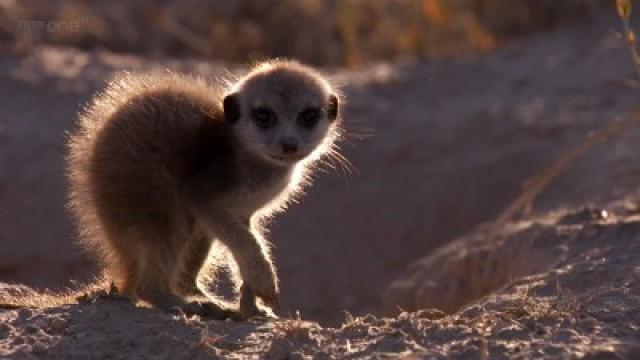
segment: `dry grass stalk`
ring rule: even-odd
[[[619,120],[613,121],[603,128],[587,136],[585,140],[567,152],[552,164],[535,175],[530,179],[525,182],[524,190],[498,217],[493,224],[487,240],[491,241],[495,239],[502,228],[519,213],[529,214],[533,203],[542,190],[566,168],[580,156],[595,145],[604,142],[613,136],[618,134],[636,124],[640,119],[640,108],[631,111],[623,115]]]
[[[632,0],[616,0],[616,7],[618,14],[622,21],[623,27],[623,36],[627,47],[637,76],[640,80],[640,54],[637,45],[637,38],[635,33],[630,24],[630,17],[632,9]]]

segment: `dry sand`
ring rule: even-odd
[[[514,246],[521,251],[556,252],[553,264],[536,274],[515,279],[509,285],[451,315],[435,310],[404,312],[394,318],[379,318],[375,316],[353,317],[347,313],[344,323],[338,328],[324,328],[314,322],[295,319],[243,322],[209,320],[168,314],[160,310],[136,307],[129,302],[103,292],[85,295],[67,305],[43,308],[0,309],[0,355],[18,359],[43,358],[113,359],[146,358],[180,359],[195,358],[268,358],[274,359],[383,358],[486,359],[514,358],[525,359],[534,358],[555,359],[578,358],[601,359],[633,359],[640,356],[640,234],[640,213],[626,201],[611,205],[617,212],[608,212],[606,217],[592,215],[593,211],[555,212],[509,225],[501,238],[504,247]],[[483,271],[488,263],[487,253],[469,244],[477,240],[472,237],[456,241],[457,249],[440,258],[445,268],[457,263],[462,255],[476,260],[467,266],[470,273]],[[0,288],[0,294],[38,296],[37,292],[24,287],[6,285]],[[446,296],[447,292],[441,288],[430,296]]]

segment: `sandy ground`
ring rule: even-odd
[[[304,201],[276,220],[271,237],[282,282],[283,314],[301,314],[301,318],[340,327],[326,327],[304,321],[280,321],[257,324],[217,322],[173,317],[153,310],[135,309],[128,303],[108,297],[90,296],[82,302],[48,309],[9,309],[0,313],[0,356],[35,353],[40,357],[58,358],[74,352],[79,357],[192,357],[271,354],[275,359],[298,350],[300,355],[371,357],[381,352],[476,358],[493,355],[552,357],[580,356],[633,358],[638,352],[637,248],[634,202],[640,166],[638,161],[640,128],[634,128],[607,144],[593,149],[552,184],[535,204],[535,216],[511,225],[496,244],[478,244],[484,230],[476,225],[493,219],[520,191],[523,181],[604,124],[637,104],[637,87],[628,80],[632,74],[627,54],[612,30],[619,26],[613,17],[604,16],[590,24],[564,28],[524,39],[487,56],[464,60],[372,66],[357,72],[328,70],[343,86],[348,102],[346,117],[354,145],[344,145],[344,152],[358,170],[353,176],[334,170],[320,175]],[[77,110],[115,71],[168,67],[212,77],[225,74],[221,65],[191,61],[175,62],[51,47],[41,49],[28,56],[0,54],[0,281],[55,287],[67,285],[70,278],[89,279],[94,269],[73,244],[72,226],[64,209],[63,145],[65,132],[71,128]],[[573,225],[562,214],[579,211],[585,203],[614,208],[608,218],[574,216]],[[453,314],[448,316],[431,311],[398,315],[397,304],[408,310],[437,305]],[[393,318],[371,316],[344,321],[344,310],[357,315],[388,313]],[[486,254],[497,254],[495,266],[484,266]],[[487,268],[487,276],[469,284],[470,278]],[[512,261],[532,253],[533,262]],[[448,308],[436,300],[453,299]],[[434,264],[448,265],[432,272]]]
[[[623,199],[604,215],[603,210],[557,211],[509,225],[501,237],[502,242],[527,252],[522,242],[528,243],[532,251],[557,253],[553,263],[539,273],[526,277],[517,278],[507,286],[451,315],[435,310],[404,312],[393,318],[379,318],[372,315],[356,317],[346,314],[344,323],[339,328],[324,328],[314,322],[297,319],[243,322],[207,320],[196,317],[188,318],[148,308],[137,308],[127,301],[104,293],[87,294],[66,305],[44,308],[0,309],[0,356],[16,359],[46,358],[113,359],[144,358],[181,359],[219,358],[316,359],[347,358],[353,359],[388,358],[476,359],[529,358],[559,359],[576,358],[599,359],[634,359],[640,356],[640,239],[640,211],[630,207],[638,199]],[[461,256],[476,257],[476,262],[468,266],[470,272],[481,271],[487,266],[486,253],[474,246],[476,233],[458,241],[457,251],[450,251],[441,259],[445,267],[456,263]],[[9,295],[42,296],[28,288],[5,285],[0,288],[0,298]]]

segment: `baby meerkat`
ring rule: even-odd
[[[220,83],[211,85],[192,77],[171,73],[139,75],[126,74],[117,78],[80,113],[79,128],[69,139],[68,174],[70,182],[70,208],[77,219],[83,246],[102,260],[105,269],[123,295],[166,309],[180,308],[183,312],[223,318],[231,313],[210,301],[192,301],[191,296],[206,296],[197,286],[198,273],[206,262],[213,241],[220,241],[232,253],[242,279],[240,313],[244,318],[258,314],[254,297],[276,310],[279,304],[279,285],[267,242],[262,235],[261,220],[286,206],[306,179],[312,163],[330,151],[340,131],[338,96],[327,80],[313,69],[293,61],[278,60],[260,64],[229,88]]]

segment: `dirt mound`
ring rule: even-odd
[[[589,251],[597,251],[589,241],[583,240],[579,243],[574,243],[576,236],[584,238],[576,231],[583,231],[591,236],[593,232],[583,228],[586,224],[604,230],[606,226],[617,225],[617,219],[608,211],[603,209],[585,208],[578,211],[560,214],[553,213],[541,218],[511,225],[501,236],[490,238],[491,226],[485,226],[469,236],[463,237],[439,249],[432,254],[411,264],[390,286],[385,297],[388,312],[393,312],[400,308],[407,311],[414,311],[425,308],[437,308],[452,314],[463,306],[473,302],[521,277],[546,272],[584,251],[586,246]],[[606,246],[615,247],[616,243],[612,242]]]

